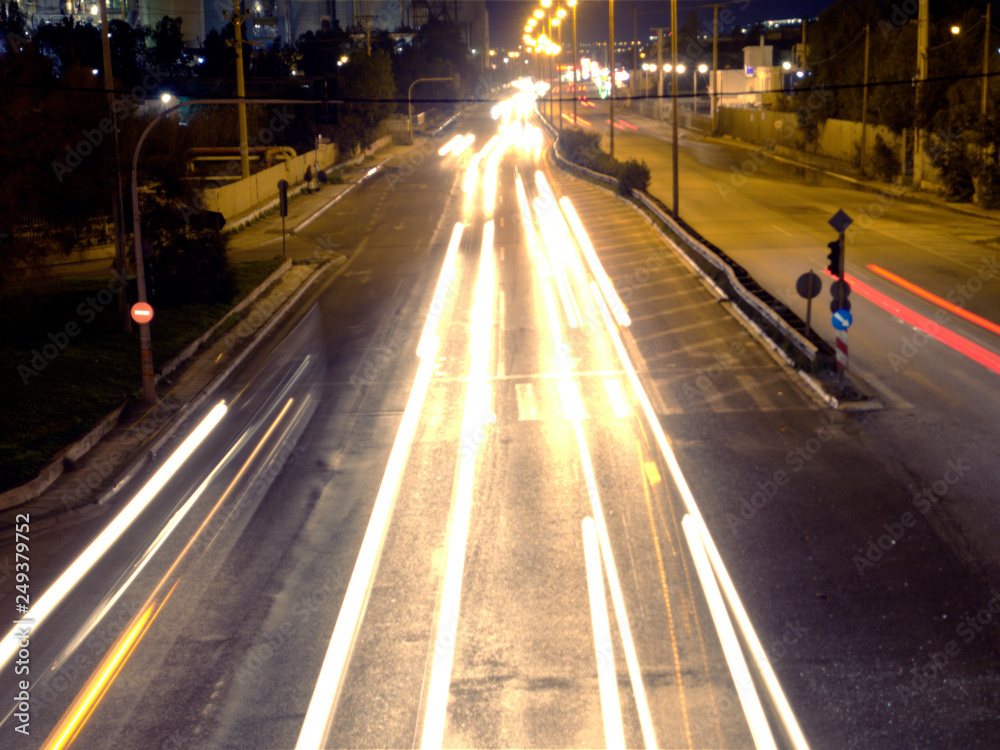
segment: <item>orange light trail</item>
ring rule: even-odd
[[[920,314],[873,288],[849,274],[844,275],[853,290],[878,306],[907,323],[919,329],[940,342],[1000,375],[1000,356],[945,328],[939,323]]]
[[[995,333],[1000,334],[1000,326],[942,298],[874,264],[868,264],[868,268],[904,288],[945,309]]]
[[[43,750],[61,750],[71,744],[151,626],[176,587],[176,582],[159,606],[153,601],[137,614],[131,627],[125,630],[105,656],[98,668],[43,746]]]
[[[592,126],[590,122],[581,117],[577,116],[576,121],[583,124],[588,127]],[[563,118],[572,124],[575,118],[570,114],[563,113]]]

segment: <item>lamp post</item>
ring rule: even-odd
[[[573,118],[574,126],[577,126],[577,109],[578,87],[578,69],[579,65],[578,60],[577,32],[576,19],[576,8],[577,0],[568,0],[569,5],[572,9],[573,13],[573,42],[574,64],[574,79],[573,102]]]
[[[609,154],[613,159],[614,155],[614,110],[615,76],[614,41],[614,0],[609,0],[609,65],[610,85],[609,108]]]
[[[559,82],[559,130],[562,131],[562,122],[563,118],[562,105],[563,98],[561,89],[562,83],[562,75],[560,71],[560,65],[563,50],[562,43],[562,20],[566,15],[566,10],[561,7],[557,9],[557,18],[553,20],[558,29],[558,47],[557,54],[558,56],[556,64],[557,78]]]
[[[142,132],[135,147],[132,163],[131,178],[131,190],[135,262],[137,281],[137,294],[139,302],[147,303],[147,293],[145,280],[141,229],[141,219],[138,188],[138,161],[142,146],[152,129],[163,117],[184,107],[207,104],[299,104],[316,104],[321,102],[312,102],[290,99],[238,99],[197,99],[179,103],[171,107],[165,108],[150,121]],[[142,382],[144,400],[153,405],[157,400],[151,345],[151,337],[148,323],[140,323],[140,355]],[[327,103],[340,104],[340,100]]]
[[[708,70],[708,66],[703,63],[697,66],[693,76],[694,80],[693,95],[693,112],[696,117],[698,110],[697,87],[698,74],[700,73],[705,74]]]
[[[671,0],[671,55],[672,110],[672,167],[673,189],[673,214],[675,219],[679,219],[679,204],[678,145],[677,78],[678,69],[677,56],[677,39],[678,35],[677,14],[677,0]]]
[[[413,135],[412,128],[412,89],[417,83],[435,81],[452,81],[455,79],[451,77],[432,77],[428,78],[420,78],[415,80],[410,86],[408,90],[408,132],[409,138],[412,142]]]

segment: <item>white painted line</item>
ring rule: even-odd
[[[536,399],[532,383],[519,383],[515,385],[518,413],[518,417],[520,421],[534,421],[539,419]]]
[[[599,685],[606,744],[609,749],[625,747],[622,716],[607,609],[596,526],[592,518],[583,518],[582,527],[586,571],[591,614],[594,636]]]
[[[565,377],[559,384],[559,390],[564,416],[570,420],[582,420],[587,416],[579,390],[578,382]]]
[[[734,682],[757,749],[777,748],[754,685],[752,679],[709,562],[697,524],[692,515],[686,514],[682,522],[683,528],[699,579],[708,604],[710,613],[720,639],[722,648]]]

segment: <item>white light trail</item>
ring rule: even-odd
[[[492,420],[489,366],[492,338],[495,274],[493,251],[494,224],[489,220],[485,225],[470,328],[470,365],[462,428],[462,435],[449,530],[444,579],[442,586],[441,607],[437,620],[434,655],[427,691],[427,701],[421,741],[423,750],[438,749],[442,747],[461,598],[461,588],[471,512],[476,456],[488,422]],[[475,449],[467,450],[470,439]]]
[[[455,261],[464,226],[460,221],[454,226],[445,257],[422,334],[417,349],[417,356],[423,359],[428,356],[433,356],[437,349],[438,341],[436,334],[437,325],[444,308],[449,291],[455,276]]]
[[[625,748],[623,725],[607,608],[596,525],[591,517],[583,518],[582,526],[585,562],[598,672],[598,679],[606,743],[609,750],[616,748]]]
[[[227,408],[223,401],[214,407],[145,485],[108,526],[76,559],[69,567],[21,618],[21,622],[31,625],[32,630],[38,627],[71,590],[93,567],[108,549],[115,543],[225,415]],[[15,638],[16,628],[9,632],[0,651],[0,666],[5,666],[18,650],[19,639]]]
[[[443,305],[463,227],[459,222],[454,228],[445,261],[419,347],[420,365],[393,446],[366,531],[296,745],[296,750],[318,750],[323,744],[346,674],[347,667],[364,614],[407,457],[419,423],[419,418],[435,366],[438,341],[435,332],[441,309],[435,310],[435,304]]]
[[[708,604],[711,616],[715,625],[726,660],[728,664],[756,746],[760,749],[777,748],[758,696],[754,688],[751,676],[719,590],[698,529],[698,524],[691,515],[684,515],[682,526],[690,548],[696,571]]]
[[[800,728],[747,614],[705,523],[691,491],[649,399],[630,360],[596,282],[591,282],[591,289],[634,392],[639,401],[654,437],[688,512],[698,525],[707,554],[742,634],[748,645],[782,722],[796,750],[808,750],[808,744]]]
[[[628,327],[631,323],[628,313],[598,257],[588,236],[569,198],[564,196],[559,203],[591,269],[591,271],[616,319],[620,325]]]

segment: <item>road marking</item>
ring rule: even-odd
[[[666,607],[668,628],[681,714],[688,747],[694,747],[690,731],[689,718],[678,648],[675,633],[674,615],[668,587],[660,541],[656,526],[649,489],[650,485],[661,480],[655,462],[649,461],[643,462],[642,449],[638,438],[636,446],[642,471],[649,481],[643,481],[644,493],[657,559],[663,598]],[[677,550],[673,550],[675,557]]]
[[[607,609],[596,526],[593,518],[587,517],[582,520],[582,527],[585,563],[598,673],[602,712],[607,748],[625,748],[622,716]]]
[[[736,374],[735,378],[762,412],[763,411],[778,411],[779,407],[762,392],[760,382],[756,379],[748,375],[742,374]]]
[[[631,410],[625,398],[623,388],[620,380],[616,379],[605,379],[604,384],[610,400],[615,417],[622,418],[630,416]]]
[[[532,421],[539,420],[535,393],[532,383],[517,383],[515,389],[518,412],[518,417],[520,421]]]
[[[559,390],[564,416],[570,420],[581,420],[587,417],[579,391],[579,385],[577,381],[566,378],[559,382]]]

